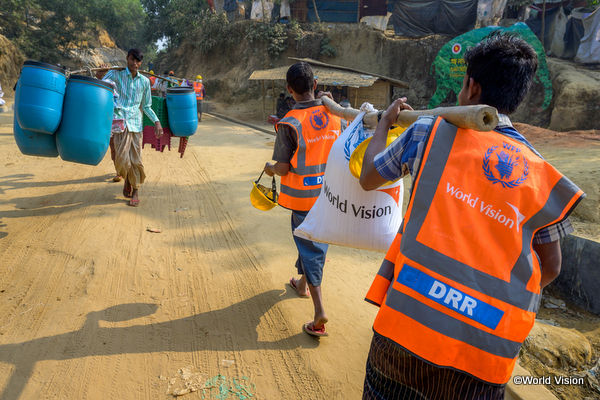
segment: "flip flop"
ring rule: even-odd
[[[303,327],[303,330],[308,334],[313,336],[320,337],[329,336],[329,333],[325,332],[325,325],[321,326],[323,327],[319,329],[314,329],[314,321],[310,321],[306,323],[305,323]]]
[[[140,204],[140,200],[138,199],[132,199],[129,201],[129,205],[134,207],[138,207]]]
[[[303,295],[301,294],[294,278],[291,278],[290,280],[290,284],[291,286],[297,293],[300,298],[310,298],[310,294],[305,294]],[[309,290],[306,291],[309,293],[311,293],[307,291]]]
[[[122,179],[122,177],[118,175],[114,177],[113,180],[115,182],[120,182]]]
[[[128,192],[125,186],[127,185],[125,184],[123,189],[123,193],[124,197],[128,198],[132,198],[132,195],[133,189],[131,185],[129,186],[129,190]]]

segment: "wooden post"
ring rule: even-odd
[[[542,11],[542,15],[541,22],[542,20],[541,31],[541,40],[542,48],[545,55],[546,50],[545,49],[545,18],[546,4],[546,0],[544,0],[543,3]]]
[[[357,87],[355,91],[354,107],[357,108],[361,107],[357,104],[358,100],[358,92],[359,88]]]
[[[266,108],[265,89],[265,82],[266,81],[262,80],[262,88],[263,106],[263,123],[266,123]]]
[[[316,2],[315,0],[312,0],[313,4],[313,5],[317,19],[319,23],[321,22],[318,12]]]
[[[275,82],[273,79],[272,84],[272,107],[273,111],[272,114],[276,114],[276,108],[275,91]]]

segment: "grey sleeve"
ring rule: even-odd
[[[278,162],[289,163],[297,149],[297,139],[295,133],[292,128],[291,128],[286,125],[278,125],[277,132],[272,159]]]

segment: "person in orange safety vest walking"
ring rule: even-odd
[[[322,104],[320,97],[324,95],[332,96],[327,92],[319,92],[315,100],[314,92],[317,85],[311,66],[304,62],[293,64],[286,73],[287,89],[297,103],[278,124],[273,156],[274,164],[267,162],[263,171],[272,177],[275,173],[281,177],[281,187],[278,204],[292,211],[292,232],[302,223],[318,197],[321,190],[326,163],[331,147],[340,134],[341,126],[341,119],[333,115]],[[329,321],[324,309],[321,288],[321,283],[328,244],[314,242],[293,236],[298,252],[296,266],[298,274],[302,275],[301,279],[290,278],[290,285],[301,298],[312,298],[314,309],[314,319],[303,326],[305,332],[314,336],[329,336],[325,331],[325,324]]]
[[[202,82],[202,76],[198,75],[197,74],[196,80],[193,84],[194,89],[196,96],[197,105],[198,121],[201,121],[202,111],[202,102],[204,98],[205,94],[205,90],[204,86]]]
[[[458,100],[461,106],[483,104],[495,107],[500,115],[498,126],[491,132],[477,132],[452,125],[437,117],[421,117],[386,149],[387,132],[403,109],[412,109],[401,99],[394,102],[384,114],[365,153],[360,182],[364,190],[373,190],[381,185],[410,173],[412,177],[411,198],[401,227],[365,299],[380,307],[373,326],[374,333],[367,362],[363,399],[425,399],[429,400],[476,399],[504,399],[505,385],[509,380],[522,344],[533,326],[541,298],[541,290],[559,274],[561,263],[560,238],[573,231],[568,216],[585,194],[568,179],[546,162],[533,147],[512,125],[507,115],[515,111],[529,90],[538,66],[537,55],[531,46],[516,36],[494,33],[465,53],[466,73]]]

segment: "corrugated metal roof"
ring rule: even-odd
[[[322,85],[333,86],[368,87],[373,85],[380,78],[376,76],[347,71],[316,65],[312,65],[313,72],[318,84]],[[285,81],[287,71],[290,66],[286,66],[265,70],[257,70],[252,73],[249,80],[281,80]]]

